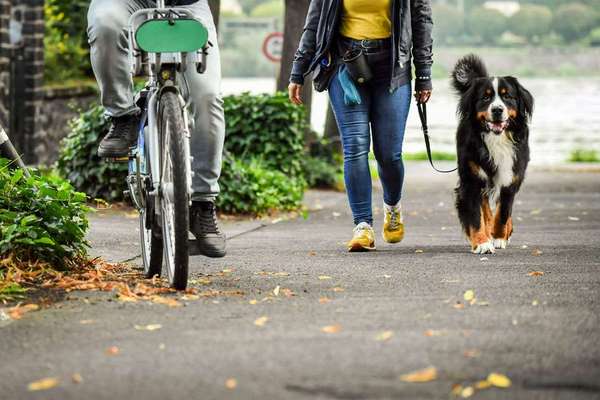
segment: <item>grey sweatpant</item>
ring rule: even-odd
[[[217,44],[216,31],[207,0],[200,0],[196,3],[183,7],[190,9],[198,19],[202,21],[209,30],[209,39],[214,46],[209,50],[206,73],[198,74],[193,67],[188,68],[185,76],[189,85],[191,102],[190,110],[191,130],[191,154],[193,158],[192,168],[195,173],[192,184],[192,200],[213,200],[219,193],[218,179],[221,171],[222,155],[225,133],[224,112],[220,93],[221,71],[219,49]],[[127,24],[132,13],[140,9],[155,6],[154,0],[92,0],[88,12],[88,34],[91,51],[92,67],[101,90],[101,101],[109,116],[116,117],[140,111],[133,103],[133,86],[128,57]]]

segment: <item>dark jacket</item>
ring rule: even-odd
[[[433,24],[430,0],[392,0],[392,20],[393,64],[390,87],[391,91],[398,87],[404,65],[411,63],[411,54],[416,70],[416,90],[431,89],[432,42],[432,32]],[[339,30],[339,24],[341,17],[343,0],[311,0],[303,33],[294,60],[290,78],[290,82],[304,84],[304,77],[313,72],[318,64],[327,54],[335,40]]]

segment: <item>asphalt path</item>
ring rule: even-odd
[[[401,245],[385,245],[379,234],[375,253],[347,254],[344,245],[351,235],[352,226],[344,193],[310,191],[305,202],[310,210],[306,218],[225,222],[225,229],[231,236],[228,257],[218,260],[192,258],[192,285],[200,290],[241,291],[243,295],[223,295],[187,302],[176,308],[148,302],[122,303],[111,293],[77,292],[40,311],[28,313],[21,320],[0,324],[0,399],[452,399],[453,385],[472,386],[493,372],[510,377],[511,387],[474,390],[474,399],[600,399],[600,173],[531,170],[514,208],[515,232],[509,248],[487,256],[470,254],[453,209],[452,191],[457,176],[433,174],[425,163],[408,164],[403,204],[407,235]],[[131,260],[138,265],[137,222],[130,213],[100,213],[92,217],[92,253],[113,261]],[[404,382],[400,376],[428,367],[436,367],[438,377],[425,383]],[[48,377],[60,379],[57,388],[30,393],[27,383]],[[381,229],[381,192],[375,191],[377,231]],[[134,327],[158,324],[162,327],[151,332]],[[117,355],[106,355],[112,345],[120,349]],[[473,291],[474,302],[464,300],[467,291]],[[82,377],[79,383],[73,382],[73,373]]]

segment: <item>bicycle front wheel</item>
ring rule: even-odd
[[[188,177],[189,173],[187,149],[188,144],[185,135],[186,129],[183,116],[183,110],[176,93],[166,92],[161,96],[159,110],[162,146],[161,175],[161,209],[165,264],[170,284],[177,290],[185,290],[187,286],[189,257],[188,252],[189,208]]]

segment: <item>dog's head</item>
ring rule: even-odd
[[[516,78],[508,76],[509,77],[487,77],[474,79],[471,83],[469,89],[464,93],[461,101],[462,113],[475,119],[480,124],[483,131],[499,135],[508,129],[513,128],[517,125],[521,126],[529,121],[533,111],[534,101],[530,92],[522,86]]]
[[[489,133],[500,134],[508,129],[527,124],[533,112],[534,100],[529,91],[522,86],[516,78],[510,76],[502,77],[490,77],[482,60],[478,57],[472,54],[463,57],[458,61],[452,73],[452,84],[461,97],[458,110],[460,117],[464,119],[471,119],[473,123],[480,124],[483,132]]]

